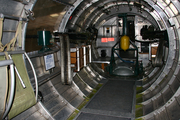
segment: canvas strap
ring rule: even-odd
[[[22,30],[22,21],[19,21],[19,22],[16,32],[15,37],[8,43],[3,47],[7,47],[7,51],[14,51],[14,49],[17,38],[18,36],[19,44],[21,47],[22,39],[22,34],[21,36]]]

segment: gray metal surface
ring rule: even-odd
[[[90,86],[93,88],[95,88],[98,84],[98,82],[91,78],[86,71],[84,67],[80,72],[78,72],[79,75],[83,80],[85,82]]]
[[[22,7],[24,6],[24,5],[18,2],[11,0],[7,1],[5,0],[1,0],[0,3],[2,6],[4,4],[4,6],[0,8],[0,11],[4,14],[10,15],[21,16]],[[9,7],[10,5],[12,9],[9,9]],[[7,4],[5,6],[4,2],[5,3]]]
[[[162,112],[163,110],[162,115],[158,113],[157,118],[162,117],[162,116],[165,112],[166,111],[168,111],[168,109],[163,109],[163,108],[168,102],[171,98],[172,99],[175,92],[176,91],[178,91],[176,86],[175,84],[177,84],[178,86],[179,81],[176,81],[174,75],[173,77],[174,71],[179,70],[179,68],[175,68],[174,66],[177,66],[177,62],[173,60],[178,58],[176,57],[179,57],[174,55],[177,53],[175,53],[171,50],[176,49],[176,43],[174,43],[174,37],[173,33],[169,28],[169,24],[165,23],[166,28],[167,28],[170,39],[170,41],[172,41],[169,46],[170,47],[168,59],[167,57],[167,63],[163,69],[162,73],[160,75],[152,85],[147,89],[143,92],[145,100],[147,100],[143,102],[144,108],[144,114],[146,119],[150,119],[151,117],[153,120],[153,114],[156,110],[160,110],[160,108]],[[164,18],[162,19],[168,19],[165,14],[161,13],[160,16]],[[157,5],[152,6],[159,12],[160,10]],[[179,109],[179,106],[176,106],[176,107],[173,105],[175,109]],[[168,120],[169,119],[175,119],[175,118],[169,116]],[[176,118],[178,118],[176,115],[178,114],[174,112],[174,116],[176,116]],[[157,105],[157,103],[162,103],[159,105]],[[174,109],[170,107],[169,107],[169,109]],[[168,80],[170,84],[172,85],[168,84]],[[172,89],[170,88],[174,88],[174,90]],[[166,73],[165,74],[165,75],[162,74]],[[160,94],[157,93],[161,92],[160,93]],[[174,84],[172,84],[173,82]],[[163,107],[161,107],[162,105]],[[168,112],[167,114],[169,114]],[[170,68],[172,69],[169,69]],[[164,102],[161,102],[162,101]]]
[[[7,66],[3,66],[5,67],[0,67],[0,72],[3,74],[1,76],[2,80],[1,78],[0,91],[0,96],[1,94],[0,99],[0,114],[1,118],[0,119],[2,119],[3,114],[5,110],[6,105],[7,91],[8,88],[7,83],[8,82],[7,79],[7,73],[6,75],[7,70]]]
[[[3,45],[4,45],[10,41],[15,35],[16,29],[17,29],[17,25],[19,20],[23,20],[22,29],[22,35],[21,33],[22,39],[22,46],[19,46],[17,43],[21,42],[17,39],[16,45],[15,49],[18,50],[24,49],[25,35],[26,34],[27,20],[28,20],[26,15],[24,11],[26,9],[30,10],[32,9],[34,4],[36,1],[37,0],[32,0],[27,4],[25,5],[19,2],[11,0],[5,1],[7,0],[1,0],[0,3],[3,6],[0,9],[1,13],[0,14],[3,14],[4,16],[4,23],[3,32],[2,41]]]
[[[90,77],[94,79],[95,80],[100,83],[103,79],[104,78],[102,78],[97,74],[98,73],[94,71],[88,66],[87,65],[84,69]]]
[[[43,104],[45,107],[55,119],[67,119],[75,109],[67,100],[60,95],[62,93],[59,93],[51,82],[50,80],[49,82],[48,82],[44,84],[39,88],[42,93],[43,97],[44,101],[43,99]]]
[[[0,67],[6,66],[12,64],[13,64],[13,60],[3,60],[5,61],[0,61]]]
[[[35,69],[37,75],[38,81],[38,82],[40,85],[47,81],[52,77],[56,76],[58,73],[59,75],[61,70],[60,69],[59,51],[54,50],[49,53],[39,54],[37,53],[39,52],[35,52],[35,54],[33,55],[30,53],[28,53]],[[45,68],[44,56],[48,54],[53,54],[54,56],[55,68],[46,71]],[[26,59],[26,66],[31,82],[34,87],[35,84],[34,79],[33,72],[30,65]]]
[[[128,67],[122,66],[120,66],[118,67],[113,70],[113,74],[123,76],[130,76],[134,75],[134,71]]]
[[[22,119],[20,120],[26,120],[24,119],[29,120],[33,120],[31,119],[38,120],[48,120],[46,119],[50,120],[54,120],[54,119],[51,115],[44,107],[41,102],[38,102],[37,104],[25,111],[19,115],[13,118],[12,120],[18,120]]]
[[[72,86],[66,85],[62,85],[62,81],[60,79],[60,73],[57,72],[59,68],[59,62],[57,53],[56,52],[54,53],[55,57],[56,66],[54,69],[52,73],[44,71],[45,67],[43,59],[43,56],[39,56],[37,55],[34,57],[31,56],[31,59],[38,75],[38,81],[40,86],[40,90],[42,93],[44,101],[43,103],[44,105],[53,116],[56,119],[60,119],[60,118],[64,119],[68,118],[71,113],[75,110],[75,107],[78,107],[84,99],[84,95],[75,84],[70,85]],[[28,71],[31,71],[30,66],[27,64]],[[49,81],[50,79],[52,82],[52,83]],[[62,97],[57,97],[60,95]],[[51,93],[55,93],[54,95]]]
[[[80,112],[79,116],[77,116],[76,120],[82,120],[84,119],[91,120],[95,119],[99,120],[104,119],[117,119],[128,120],[132,118],[134,118],[134,113],[132,113],[134,97],[134,88],[135,82],[133,81],[128,81],[121,79],[115,79],[113,80],[109,80],[100,90]]]
[[[105,63],[110,64],[110,59],[112,58],[108,57],[106,57],[102,58],[104,57],[99,57],[99,58],[92,61],[92,63]]]
[[[159,45],[157,51],[156,56],[154,61],[152,61],[152,65],[156,67],[161,67],[163,64],[163,59],[164,55],[163,57],[164,50],[164,46],[163,48],[164,44],[165,41],[164,40],[160,40]]]
[[[70,104],[76,108],[81,104],[84,99],[83,95],[82,95],[81,91],[76,90],[75,86],[72,85],[74,84],[68,85],[63,85],[61,81],[59,80],[60,76],[59,74],[58,76],[57,76],[51,80],[52,83],[54,87],[55,87],[59,94],[61,94]]]
[[[178,117],[178,119],[180,118],[179,113],[180,106],[179,104],[180,96],[179,98],[180,92],[180,88],[178,88],[178,89],[174,95],[172,96],[170,100],[169,100],[161,107],[148,114],[141,117],[141,118],[146,119],[152,119],[159,120],[160,118],[164,118],[168,120],[176,120]]]
[[[77,13],[76,17],[68,24],[73,28],[79,29],[79,26],[83,28],[80,29],[84,29],[86,28],[91,24],[93,23],[94,24],[96,23],[97,24],[101,23],[101,20],[105,20],[103,19],[102,19],[99,21],[96,21],[99,19],[99,15],[100,17],[104,15],[107,19],[107,16],[111,16],[112,19],[112,14],[115,14],[121,12],[125,12],[137,14],[142,15],[139,11],[138,13],[138,8],[134,7],[131,7],[132,11],[129,10],[129,6],[125,6],[127,5],[125,1],[124,4],[119,2],[115,2],[110,0],[108,0],[101,2],[100,0],[98,1],[93,1],[90,3],[89,4],[85,3],[86,2],[80,4],[77,9],[79,10],[75,12]],[[145,6],[148,8],[142,10],[144,17],[144,18],[148,17],[148,20],[157,26],[155,21],[150,14],[149,16],[148,14],[150,7],[148,6],[149,7]],[[101,12],[107,10],[112,11],[108,15]],[[112,7],[112,5],[116,6],[117,7]],[[80,16],[85,16],[83,17],[78,17]],[[85,6],[88,5],[88,7]],[[125,11],[126,10],[128,11]],[[83,23],[85,24],[82,24]],[[74,26],[75,25],[77,26]]]
[[[96,42],[94,41],[92,41],[92,51],[91,49],[92,55],[92,61],[95,60],[96,60],[100,57],[99,56],[96,46]]]
[[[38,82],[36,73],[33,65],[29,57],[26,52],[24,54],[26,57],[32,69],[35,81],[35,91],[36,95],[35,93],[36,100],[37,102],[38,98]]]
[[[144,95],[144,100],[145,100],[142,104],[144,105],[145,113],[143,114],[147,114],[153,111],[154,110],[159,108],[169,101],[173,95],[178,89],[180,85],[180,82],[175,76],[169,81],[168,86],[160,87],[156,88],[156,92],[152,92],[149,96],[148,93],[145,97]],[[152,95],[153,97],[150,100],[150,98]],[[164,80],[163,82],[165,82]]]
[[[64,84],[71,84],[72,80],[71,65],[70,50],[70,43],[68,35],[60,35],[61,52],[61,79]]]
[[[122,13],[128,13],[129,15],[133,15],[142,16],[143,18],[147,18],[146,20],[153,24],[157,27],[157,24],[155,20],[151,15],[150,12],[149,14],[149,8],[144,9],[143,8],[141,12],[138,12],[137,7],[132,7],[132,10],[130,10],[127,4],[123,4],[123,3],[119,5],[119,9],[118,12],[116,8],[111,8],[111,10],[110,14],[103,14],[101,12],[99,12],[99,16],[100,15],[102,14],[102,15],[99,19],[96,15],[95,18],[90,22],[95,22],[96,26],[99,27],[106,21],[109,19],[110,19],[115,16],[117,16],[117,14]],[[107,7],[106,9],[108,9]],[[147,9],[148,11],[146,11]]]
[[[100,64],[92,63],[88,66],[95,71],[103,78],[104,77],[105,78],[109,78],[110,77],[109,74],[105,73],[103,69],[102,71]]]
[[[77,0],[73,5],[73,7],[68,8],[68,10],[64,16],[59,26],[59,32],[65,32],[65,28],[69,18],[76,8],[82,1],[83,0]]]
[[[144,88],[146,91],[142,93],[145,94],[152,94],[148,97],[151,97],[159,91],[160,89],[159,83],[163,83],[161,85],[162,88],[166,86],[166,82],[171,79],[172,74],[174,70],[174,65],[177,65],[177,63],[173,61],[173,60],[177,58],[179,56],[174,57],[175,54],[177,54],[173,51],[175,47],[176,49],[176,44],[173,39],[175,38],[172,31],[169,29],[168,30],[168,32],[170,36],[170,41],[173,41],[170,44],[169,58],[167,60],[167,65],[159,70],[160,69],[156,69],[157,71],[155,72],[154,70],[152,73],[152,77],[148,78],[149,79],[145,82],[148,83],[144,85]],[[160,4],[156,5],[156,3],[150,1],[146,1],[149,5],[153,7],[155,10],[154,12],[148,11],[150,10],[149,8],[151,7],[148,7],[145,5],[147,8],[143,10],[146,10],[141,13],[145,16],[145,12],[150,12],[155,18],[158,25],[159,25],[160,29],[162,29],[169,28],[169,25],[166,21],[169,21],[171,25],[174,25],[172,19],[170,21],[163,12],[167,12],[165,13],[169,16],[167,17],[171,17],[173,16],[172,12],[171,15],[167,9],[164,11],[160,11],[162,10],[158,8]],[[92,16],[97,16],[97,19],[100,21],[104,20],[105,17],[100,19],[99,20],[99,16],[101,16],[101,12],[97,15],[97,14],[97,13]],[[96,24],[101,24],[103,23],[99,22],[98,23],[96,19]],[[164,76],[169,75],[169,77],[167,78]],[[92,21],[92,19],[87,19],[90,21]],[[156,14],[156,10],[159,13],[157,14]],[[76,20],[79,22],[82,20]],[[168,70],[171,68],[172,68],[172,70]],[[178,6],[178,4],[174,5],[177,6]],[[78,12],[81,13],[82,13],[82,11]],[[84,4],[82,4],[81,9],[83,5]],[[105,1],[104,3],[101,4],[105,4]],[[127,7],[126,7],[127,9],[129,8]],[[106,16],[105,13],[104,16]],[[76,16],[79,17],[79,16],[80,15]],[[157,15],[157,17],[154,16]],[[178,26],[178,24],[175,25]],[[77,27],[78,29],[80,28],[78,27]],[[135,9],[137,8],[132,8]],[[154,14],[155,12],[155,15],[152,14]],[[82,19],[84,18],[79,18]],[[161,5],[160,7],[162,7]],[[133,11],[135,11],[134,9]],[[165,82],[164,80],[165,78]],[[144,2],[143,3],[144,5]]]
[[[155,67],[157,68],[154,68],[151,72],[146,78],[143,82],[143,89],[145,90],[153,84],[151,83],[154,83],[159,76],[161,72],[163,69],[163,67],[159,68],[160,67]]]
[[[74,3],[74,7],[66,7],[67,10],[65,10],[66,14],[62,20],[60,26],[58,26],[60,32],[64,32],[69,19],[69,18],[78,7],[79,11],[76,16],[70,24],[72,23],[74,27],[77,31],[82,31],[87,28],[91,24],[96,24],[96,26],[99,26],[105,22],[104,20],[107,20],[111,18],[113,14],[117,13],[119,11],[124,12],[130,11],[130,8],[132,8],[131,14],[138,15],[148,19],[155,25],[157,25],[162,30],[167,28],[169,39],[169,51],[167,59],[164,66],[160,69],[156,68],[152,71],[144,85],[143,88],[145,90],[143,93],[147,100],[151,99],[152,100],[157,99],[152,102],[156,103],[162,101],[162,99],[165,95],[165,103],[159,106],[153,107],[152,115],[151,113],[144,118],[149,119],[174,119],[179,117],[176,112],[179,111],[178,104],[180,103],[174,102],[179,100],[179,95],[175,96],[178,98],[171,102],[171,98],[173,98],[174,94],[178,92],[178,86],[179,72],[179,68],[177,68],[179,59],[179,39],[180,35],[179,28],[179,17],[180,7],[179,1],[174,0],[167,2],[169,1],[146,0],[142,0],[141,2],[143,10],[142,12],[138,11],[142,9],[140,9],[136,6],[131,6],[133,5],[128,6],[129,3],[120,1],[108,0],[103,1],[99,0],[91,1],[86,0],[82,1],[83,0],[78,0]],[[26,18],[23,7],[31,10],[36,0],[31,0],[31,2],[27,5],[22,4],[18,2],[11,0],[1,0],[0,3],[2,6],[0,10],[3,14],[6,14],[18,17],[22,17]],[[5,19],[4,24],[3,40],[3,44],[7,43],[12,39],[15,34],[17,23],[17,21]],[[24,39],[27,23],[24,23],[23,30],[23,43],[26,41]],[[92,65],[102,76],[103,72],[99,69],[97,65]],[[111,14],[107,15],[102,10],[111,10]],[[159,107],[164,105],[169,102],[168,106],[161,109]],[[162,91],[160,95],[156,94],[160,91]],[[92,57],[97,58],[97,54]],[[36,71],[41,71],[38,67]],[[104,6],[101,10],[98,8]],[[145,106],[149,109],[152,107]],[[43,76],[45,74],[39,73]],[[119,10],[116,12],[116,8]],[[178,78],[174,78],[175,75]],[[171,113],[171,111],[175,111],[175,112]],[[169,76],[166,78],[167,74]],[[166,82],[171,81],[168,83]],[[176,7],[176,9],[173,8]],[[158,109],[158,111],[155,110]]]
[[[84,83],[80,77],[76,74],[73,79],[74,82],[79,88],[83,93],[85,96],[88,96],[92,90],[91,88],[90,88],[85,84]]]

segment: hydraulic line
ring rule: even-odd
[[[124,61],[123,62],[129,63],[133,63],[135,62],[123,60],[115,50],[114,53],[116,53],[116,54],[120,60]]]

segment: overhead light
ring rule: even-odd
[[[60,15],[56,13],[54,14],[49,15],[52,17],[58,17]]]
[[[157,55],[152,55],[153,58],[157,57],[155,56]]]
[[[59,14],[63,15],[67,12],[65,11],[61,12]]]

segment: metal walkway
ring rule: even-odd
[[[114,78],[116,79],[109,79],[105,84],[99,91],[79,113],[77,117],[74,119],[79,120],[131,120],[135,119],[135,104],[134,106],[135,100],[135,95],[136,91],[135,82],[132,78],[127,79],[123,78],[125,79],[119,78],[121,79]]]

